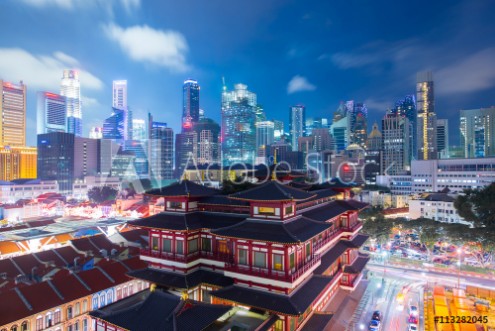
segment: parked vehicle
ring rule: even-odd
[[[375,320],[371,320],[369,324],[368,329],[370,331],[380,331],[381,329],[381,325],[380,321]]]

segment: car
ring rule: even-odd
[[[380,331],[381,327],[381,325],[380,321],[375,320],[371,320],[369,324],[368,329],[370,331]]]
[[[408,319],[408,323],[413,324],[418,324],[419,322],[418,316],[416,315],[411,314]]]
[[[419,330],[417,325],[415,324],[409,324],[408,327],[407,331],[417,331]]]
[[[409,311],[410,315],[417,316],[418,316],[419,313],[418,308],[417,306],[413,305],[411,305]]]
[[[372,315],[372,320],[381,321],[383,317],[382,313],[379,311],[374,311]]]

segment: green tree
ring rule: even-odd
[[[247,181],[244,181],[244,183],[242,178],[238,177],[235,181],[225,180],[222,183],[222,193],[225,194],[230,194],[249,189],[254,187],[257,185]]]
[[[394,225],[393,221],[385,218],[383,215],[379,214],[376,216],[372,216],[365,219],[363,225],[362,232],[368,235],[372,238],[376,239],[377,243],[381,244],[385,243],[388,239],[390,235],[392,228]]]
[[[117,190],[109,186],[105,186],[101,187],[95,187],[91,188],[88,192],[88,196],[89,200],[95,203],[101,203],[108,200],[113,200],[115,199],[117,194]]]
[[[495,182],[483,188],[474,190],[470,189],[465,190],[463,195],[459,195],[454,202],[454,205],[459,215],[468,221],[472,222],[475,228],[480,227],[495,227]]]

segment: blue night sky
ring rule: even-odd
[[[28,87],[28,143],[35,146],[36,90],[58,91],[63,68],[78,68],[81,72],[81,89],[83,97],[83,133],[87,136],[90,126],[101,126],[104,118],[110,115],[112,79],[128,79],[128,105],[134,109],[134,118],[145,118],[148,111],[158,120],[168,122],[176,131],[179,127],[182,102],[182,81],[187,78],[196,78],[201,86],[200,104],[207,116],[220,121],[220,97],[223,75],[229,89],[239,82],[247,84],[250,90],[256,93],[269,118],[283,120],[288,127],[288,106],[302,102],[307,108],[307,117],[322,116],[331,118],[340,100],[362,101],[367,104],[370,116],[369,127],[398,99],[415,91],[415,72],[432,69],[435,82],[436,111],[439,117],[450,119],[451,144],[458,144],[458,109],[486,107],[495,104],[495,1],[351,1],[278,1],[197,0],[185,1],[100,0],[4,0],[0,3],[0,78],[14,82],[23,80]]]

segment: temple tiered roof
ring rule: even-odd
[[[267,182],[258,186],[245,191],[238,192],[230,195],[229,197],[233,199],[245,200],[252,201],[289,201],[293,200],[297,201],[306,200],[313,198],[317,195],[300,189],[298,189],[285,185],[281,184],[277,181],[267,181]]]
[[[225,237],[272,242],[287,244],[302,242],[306,241],[332,227],[332,223],[321,223],[305,217],[299,217],[289,222],[259,220],[249,219],[232,226],[210,231],[214,234]]]
[[[194,183],[194,182],[187,180],[183,180],[161,188],[149,190],[144,194],[160,197],[202,197],[211,196],[219,193],[219,191],[215,189]]]
[[[205,229],[216,229],[237,224],[245,220],[246,215],[238,214],[228,214],[208,212],[193,212],[189,213],[160,213],[144,218],[127,222],[131,225],[143,228],[154,228],[179,231]]]
[[[159,330],[202,330],[210,325],[230,310],[230,306],[206,304],[190,300],[181,300],[181,298],[172,294],[156,290],[152,292],[143,292],[138,295],[127,298],[90,313],[93,318],[100,319],[112,324],[128,330],[138,331]]]
[[[182,274],[166,271],[149,268],[129,272],[127,275],[131,277],[148,281],[164,287],[180,289],[186,289],[193,288],[201,284],[205,284],[224,287],[234,284],[234,280],[231,278],[215,272],[204,270],[197,270],[188,274]]]
[[[290,295],[285,295],[233,285],[210,293],[216,297],[244,305],[277,313],[279,314],[297,316],[303,314],[306,310],[332,281],[333,277],[314,275],[296,291]]]

